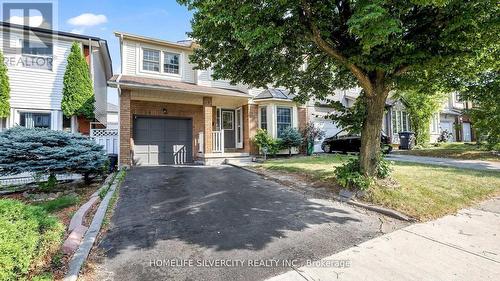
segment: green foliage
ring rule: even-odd
[[[74,173],[86,175],[102,173],[102,168],[107,159],[106,153],[101,145],[96,144],[94,141],[81,135],[64,132],[38,128],[29,129],[22,127],[16,127],[0,133],[0,175],[11,174],[17,174],[25,172],[32,172],[36,174],[55,174]]]
[[[82,54],[80,45],[75,41],[71,47],[71,51],[67,59],[67,64],[63,82],[63,96],[61,106],[63,112],[65,116],[83,116],[88,119],[94,119],[94,104],[95,100],[92,82],[89,71],[89,67],[83,55]]]
[[[257,87],[275,86],[287,88],[292,94],[296,94],[296,101],[304,102],[314,98],[320,101],[325,100],[335,90],[358,86],[367,93],[362,98],[367,106],[362,125],[362,138],[369,141],[369,147],[363,147],[360,155],[363,171],[372,175],[376,164],[369,160],[381,148],[373,141],[380,132],[385,101],[390,91],[399,90],[433,89],[433,92],[451,92],[460,89],[479,73],[492,68],[492,64],[500,58],[499,21],[500,7],[497,0],[465,1],[461,0],[426,0],[404,1],[377,0],[301,1],[239,1],[217,0],[177,0],[194,12],[190,36],[200,45],[189,58],[200,68],[212,68],[214,79],[224,79]]]
[[[38,206],[45,210],[46,212],[51,213],[77,204],[80,200],[78,196],[72,195],[66,195],[55,199],[37,204],[37,206]]]
[[[54,190],[57,186],[57,179],[56,175],[52,174],[50,174],[46,182],[40,181],[38,183],[38,187],[43,191],[50,191]]]
[[[313,142],[316,140],[320,140],[325,136],[325,132],[319,128],[315,126],[315,122],[308,122],[304,128],[300,131],[301,134],[303,139],[303,143]]]
[[[4,57],[2,52],[0,50],[0,118],[4,118],[9,116],[10,112],[10,89],[9,78],[7,74],[7,67],[4,62]]]
[[[64,226],[53,217],[49,216],[42,208],[33,206],[26,205],[16,200],[2,199],[0,204],[0,280],[22,280],[26,278],[30,270],[37,270],[37,266],[41,266],[46,257],[52,254],[59,248],[64,232]]]
[[[400,98],[404,104],[409,114],[410,118],[411,127],[415,134],[416,142],[417,145],[426,145],[430,140],[430,125],[433,115],[437,113],[445,99],[447,98],[447,94],[436,92],[438,93],[429,93],[422,90],[417,91],[407,90],[409,91],[400,92],[395,95],[395,98]]]
[[[373,183],[373,179],[364,175],[360,172],[360,161],[358,157],[348,159],[347,162],[342,165],[335,168],[334,173],[336,177],[337,182],[343,187],[352,190],[367,190]],[[392,164],[391,162],[386,160],[380,155],[375,176],[380,179],[388,178],[393,170],[391,166]]]
[[[253,139],[254,144],[258,146],[260,151],[262,152],[267,149],[267,154],[274,155],[279,151],[280,145],[279,141],[271,137],[266,130],[260,129],[258,129],[256,134]]]
[[[353,106],[349,107],[345,107],[341,102],[332,100],[327,104],[334,110],[326,116],[327,119],[331,119],[338,127],[343,129],[352,134],[360,134],[362,129],[363,122],[366,117],[367,112],[366,109],[366,102],[364,98],[364,92],[362,91],[359,97],[354,102]]]
[[[302,143],[303,139],[302,136],[299,131],[295,128],[290,127],[284,130],[283,130],[282,134],[280,138],[280,146],[285,149],[288,149],[289,153],[289,157],[292,154],[291,149],[295,147],[299,147]]]
[[[500,147],[500,78],[498,77],[500,66],[497,66],[497,70],[485,72],[478,76],[476,80],[467,85],[461,93],[462,98],[470,100],[474,106],[467,111],[471,118],[474,127],[481,138],[487,142],[487,147],[493,150],[495,146]],[[496,65],[500,64],[498,61]]]

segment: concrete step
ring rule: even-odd
[[[247,156],[249,157],[236,157],[226,158],[225,162],[231,164],[245,164],[252,163],[253,157]]]

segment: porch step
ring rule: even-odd
[[[226,158],[225,162],[226,164],[230,164],[243,165],[253,163],[253,157],[248,156],[246,157],[236,157]]]

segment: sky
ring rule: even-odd
[[[117,75],[120,71],[120,59],[118,38],[114,36],[113,32],[119,31],[172,41],[187,39],[186,32],[191,30],[190,21],[192,17],[192,13],[184,6],[179,5],[175,0],[140,1],[124,0],[86,0],[82,1],[66,0],[60,0],[57,2],[58,10],[58,30],[72,32],[94,36],[107,40],[113,64],[113,72]],[[116,104],[118,101],[116,89],[108,88],[108,101]]]

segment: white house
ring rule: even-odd
[[[10,95],[10,117],[0,119],[0,130],[18,125],[29,127],[39,127],[57,130],[65,130],[87,134],[90,128],[89,121],[78,117],[68,118],[64,116],[61,110],[63,79],[68,57],[72,43],[77,42],[81,47],[88,63],[95,93],[95,119],[105,126],[107,122],[107,81],[112,75],[111,60],[106,40],[95,37],[7,23],[1,21],[0,26],[1,48],[5,58],[11,90]],[[4,49],[9,46],[18,49],[18,53],[14,54]],[[29,37],[25,36],[27,31]]]

